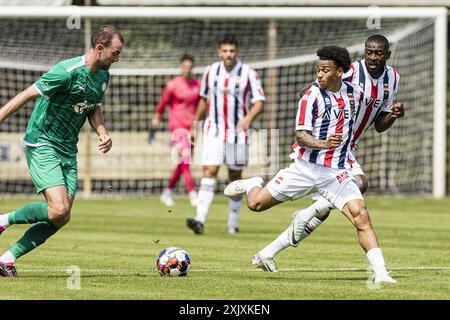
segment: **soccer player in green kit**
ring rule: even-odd
[[[112,148],[112,141],[107,131],[102,113],[102,100],[110,78],[108,70],[112,63],[118,62],[124,42],[122,35],[115,27],[105,25],[94,31],[91,38],[91,49],[85,55],[62,61],[56,64],[36,82],[11,100],[0,109],[0,124],[9,116],[30,101],[36,100],[33,112],[23,139],[26,146],[26,156],[30,174],[38,192],[45,196],[46,202],[33,202],[6,214],[0,215],[0,234],[12,224],[33,224],[22,237],[7,251],[0,258],[0,275],[4,277],[16,277],[17,273],[14,264],[17,259],[40,245],[69,222],[71,209],[77,186],[77,145],[79,133],[87,117],[91,126],[97,133],[100,141],[98,146],[99,152],[106,153]]]

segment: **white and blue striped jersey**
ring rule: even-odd
[[[359,105],[362,95],[361,89],[350,82],[342,81],[341,88],[336,92],[321,89],[315,82],[299,102],[296,120],[296,130],[302,130],[309,131],[314,138],[322,140],[326,140],[331,134],[338,133],[342,134],[342,142],[340,146],[334,149],[313,149],[299,146],[296,142],[292,147],[293,151],[290,156],[291,159],[302,159],[309,162],[337,169],[350,169],[354,159],[351,153],[351,143],[353,138],[354,123]]]
[[[200,94],[207,102],[207,116],[204,127],[204,132],[207,136],[216,137],[228,143],[249,143],[249,135],[248,130],[236,134],[236,127],[239,121],[243,119],[247,114],[251,105],[258,101],[264,101],[265,97],[260,78],[254,69],[238,60],[235,66],[231,72],[227,72],[222,61],[213,64],[207,67],[203,75]]]
[[[391,112],[390,108],[393,103],[398,90],[400,77],[396,70],[386,64],[383,74],[377,79],[373,79],[367,70],[365,60],[363,59],[353,63],[350,70],[342,78],[358,86],[362,89],[364,95],[357,113],[354,125],[354,137],[352,141],[352,148],[357,144],[359,139],[364,131],[369,128],[381,112]]]

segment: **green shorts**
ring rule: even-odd
[[[77,189],[77,161],[76,156],[69,156],[57,151],[56,149],[48,145],[37,147],[26,146],[26,157],[29,169],[33,182],[36,187],[36,192],[39,193],[48,188],[61,185],[65,185],[68,193],[74,197]]]

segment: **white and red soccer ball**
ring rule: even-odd
[[[169,247],[161,251],[157,259],[156,265],[159,272],[161,276],[186,276],[189,270],[191,263],[189,255],[186,251],[180,248],[176,247]]]

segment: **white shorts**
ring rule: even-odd
[[[239,171],[244,169],[248,165],[249,145],[247,144],[238,144],[226,143],[221,139],[213,137],[204,137],[202,147],[202,165],[208,165],[219,166],[225,164],[227,165],[229,169]]]
[[[352,164],[352,168],[350,169],[350,173],[354,176],[359,175],[361,175],[365,176],[365,175],[360,164],[355,159],[353,163]],[[312,193],[311,195],[311,199],[314,201],[316,201],[320,199],[321,197],[322,196],[318,193]]]
[[[340,210],[351,200],[363,199],[361,192],[354,182],[351,173],[344,169],[335,169],[312,163],[298,159],[288,167],[279,171],[267,185],[269,193],[276,199],[280,201],[293,200],[303,197],[313,192],[318,191],[318,193],[329,201]]]

